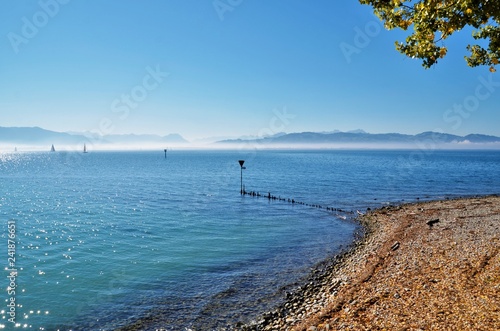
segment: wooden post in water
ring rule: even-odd
[[[240,165],[241,170],[240,168],[240,194],[243,195],[244,193],[242,181],[242,170],[247,168],[243,166],[243,165],[245,161],[244,160],[240,160],[238,161]]]

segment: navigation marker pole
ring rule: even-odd
[[[240,160],[238,161],[240,165],[241,170],[240,168],[240,194],[243,195],[244,193],[242,181],[242,170],[247,168],[243,166],[243,165],[245,161],[244,160]]]

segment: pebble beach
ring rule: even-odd
[[[359,218],[365,232],[352,247],[330,261],[314,269],[306,283],[287,295],[287,301],[278,308],[265,314],[252,325],[240,326],[241,330],[306,330],[311,331],[334,330],[500,330],[500,196],[488,196],[390,206],[368,212]]]

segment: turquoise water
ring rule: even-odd
[[[5,268],[2,286],[5,305],[0,310],[0,328],[13,329],[8,300],[16,299],[15,320],[19,329],[36,330],[114,330],[141,321],[144,330],[218,329],[239,321],[248,322],[283,299],[285,290],[305,276],[313,265],[336,253],[351,242],[357,227],[349,218],[351,213],[340,213],[279,201],[240,195],[240,167],[237,160],[246,159],[243,179],[246,189],[349,211],[362,210],[392,203],[480,194],[500,193],[500,153],[492,151],[267,151],[252,152],[204,151],[171,151],[166,160],[161,152],[30,153],[0,154],[0,214]],[[15,266],[9,266],[9,229],[15,224]],[[17,271],[14,288],[10,288],[8,277],[14,267]]]

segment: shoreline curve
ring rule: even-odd
[[[241,330],[284,330],[304,331],[393,329],[397,330],[500,330],[500,195],[420,202],[382,207],[357,218],[364,230],[364,234],[347,250],[315,268],[305,283],[295,291],[287,294],[287,300],[275,310],[265,313],[256,323],[236,326]]]

